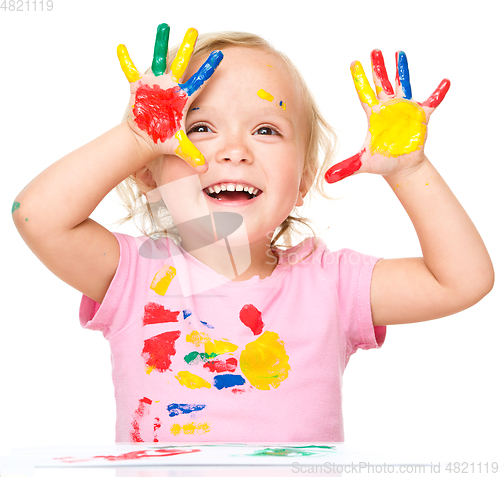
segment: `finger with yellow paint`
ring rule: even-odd
[[[120,65],[128,81],[131,83],[135,82],[139,80],[141,76],[139,72],[131,59],[127,49],[124,44],[120,44],[117,48],[117,54],[119,59]]]
[[[173,62],[171,66],[172,79],[178,83],[186,71],[188,65],[195,46],[198,35],[197,30],[193,28],[189,28],[186,33],[184,37],[183,41]]]
[[[181,158],[194,168],[201,172],[205,172],[208,168],[205,163],[205,159],[203,155],[194,145],[188,138],[186,134],[183,130],[176,131],[175,138],[178,140],[179,144],[175,151],[176,155]]]
[[[363,68],[359,61],[354,61],[350,67],[351,73],[358,96],[361,102],[371,107],[372,107],[380,103],[379,102],[373,90],[370,85]]]

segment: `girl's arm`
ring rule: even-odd
[[[398,197],[413,223],[419,239],[423,258],[392,259],[379,261],[374,269],[371,288],[371,304],[374,325],[402,324],[430,320],[456,313],[475,304],[491,290],[494,280],[493,266],[481,237],[467,214],[442,178],[423,153],[429,118],[444,98],[449,88],[449,80],[444,80],[424,104],[413,101],[406,57],[402,51],[397,54],[396,92],[388,80],[382,54],[378,49],[372,52],[372,68],[377,94],[373,93],[359,61],[350,66],[359,98],[369,120],[369,130],[362,150],[354,156],[332,167],[326,174],[327,182],[335,182],[354,173],[369,172],[383,175]]]
[[[400,324],[430,320],[453,314],[472,306],[484,297],[491,290],[494,280],[493,266],[485,246],[477,230],[469,217],[446,183],[426,157],[419,165],[398,174],[385,176],[386,182],[392,187],[412,221],[420,242],[423,258],[389,259],[379,261],[375,267],[372,280],[371,297],[372,312],[374,325]]]
[[[137,137],[128,124],[124,122],[96,139],[59,160],[40,174],[23,189],[15,200],[13,216],[16,227],[30,249],[58,277],[97,302],[101,302],[115,273],[119,259],[119,245],[112,233],[88,217],[106,195],[125,178],[137,171],[157,156],[151,148],[147,147],[142,139]]]
[[[168,26],[163,24],[158,27],[152,73],[141,75],[134,66],[124,45],[118,46],[118,54],[122,68],[131,83],[131,95],[128,120],[50,166],[25,187],[14,201],[13,212],[15,224],[26,243],[42,262],[57,276],[89,297],[100,303],[104,297],[118,266],[119,258],[119,245],[113,234],[88,217],[106,195],[125,178],[139,171],[156,158],[165,154],[177,154],[199,172],[206,172],[207,168],[203,157],[184,134],[185,114],[205,81],[209,79],[222,59],[221,52],[213,52],[199,70],[185,84],[178,84],[187,67],[197,34],[193,28],[188,31],[169,72],[165,71],[168,46]],[[161,108],[154,108],[155,99],[162,95],[166,96]],[[164,119],[176,117],[173,125]]]

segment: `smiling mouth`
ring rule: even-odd
[[[203,189],[205,194],[214,199],[222,201],[250,201],[254,199],[261,194],[263,194],[261,190],[256,188],[247,186],[243,188],[239,187],[236,188],[231,186],[222,188],[217,185]]]

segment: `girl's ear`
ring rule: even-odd
[[[145,166],[138,171],[134,175],[136,184],[139,190],[142,194],[147,196],[150,201],[155,195],[153,191],[158,188],[158,187],[153,177],[151,170]]]

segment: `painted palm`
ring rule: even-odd
[[[396,52],[396,73],[395,92],[388,78],[381,50],[373,50],[371,54],[372,71],[376,92],[371,87],[360,62],[356,61],[351,64],[351,73],[357,93],[368,119],[368,132],[361,150],[355,155],[335,165],[327,171],[325,178],[327,182],[333,183],[358,172],[367,172],[387,175],[402,169],[411,167],[421,162],[424,156],[423,150],[427,134],[427,126],[430,116],[443,100],[450,87],[450,80],[444,79],[430,97],[423,104],[413,100],[407,58],[403,51]]]
[[[168,72],[167,65],[168,42],[170,29],[167,24],[159,24],[157,32],[151,71],[141,75],[132,61],[124,44],[118,45],[117,52],[121,67],[131,85],[131,97],[129,105],[129,122],[133,130],[148,141],[152,140],[158,149],[159,154],[176,154],[193,167],[200,167],[202,171],[206,168],[204,157],[185,135],[185,117],[189,106],[194,100],[203,85],[213,74],[224,56],[220,51],[212,52],[199,70],[184,83],[180,82],[188,66],[198,35],[197,30],[189,28]]]

